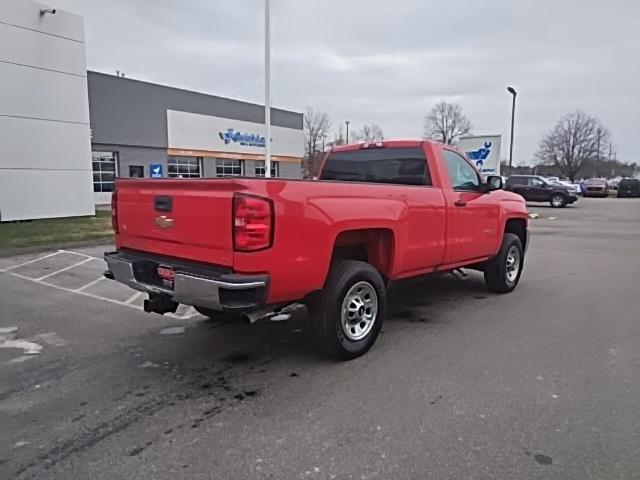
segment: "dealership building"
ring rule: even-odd
[[[265,176],[265,131],[263,106],[176,88],[90,71],[87,75],[89,100],[93,179],[93,187],[96,204],[108,202],[115,177],[173,178],[188,178],[246,176]],[[271,119],[272,155],[271,177],[302,178],[303,118],[301,113],[272,109]]]
[[[161,178],[190,178],[244,176],[265,176],[265,141],[264,106],[87,70],[83,17],[25,0],[1,0],[0,5],[0,144],[3,150],[0,156],[0,221],[87,215],[94,214],[95,205],[108,204],[116,177]],[[271,108],[272,177],[301,178],[303,151],[303,117],[301,113]]]

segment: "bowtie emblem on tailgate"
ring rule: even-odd
[[[163,229],[167,229],[172,227],[174,223],[174,219],[168,217],[164,215],[162,215],[155,218],[155,223],[158,227]]]

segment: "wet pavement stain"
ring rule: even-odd
[[[231,362],[232,364],[243,363],[247,362],[249,359],[249,354],[248,354],[244,352],[235,352],[223,358],[224,361]]]
[[[535,461],[542,465],[548,465],[552,464],[552,458],[546,455],[540,454],[535,454],[534,457]]]

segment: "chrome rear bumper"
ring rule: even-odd
[[[266,298],[268,279],[267,275],[243,275],[213,271],[203,274],[199,273],[191,273],[179,265],[172,264],[171,260],[160,260],[154,256],[117,252],[111,252],[104,255],[108,270],[105,275],[136,290],[154,295],[163,295],[175,302],[212,310],[243,313],[256,309],[264,305]],[[150,277],[142,278],[140,272],[159,265],[172,267],[175,272],[173,287],[151,283]],[[144,270],[135,267],[145,266]]]

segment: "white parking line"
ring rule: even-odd
[[[84,290],[94,285],[95,285],[103,280],[107,280],[102,276],[98,278],[74,290],[77,292],[83,291]]]
[[[190,313],[182,315],[177,315],[173,313],[168,313],[167,316],[169,316],[175,319],[180,320],[188,320],[195,317],[200,315],[200,314],[196,312],[194,313]]]
[[[95,260],[92,256],[81,261],[71,265],[49,273],[43,276],[36,279],[35,280],[41,281],[45,279],[53,276],[63,272],[69,270],[86,263]]]
[[[98,257],[94,256],[79,252],[68,250],[60,250],[61,252],[74,254],[76,255],[80,255],[89,258],[101,260],[105,260],[104,259],[103,257]]]
[[[14,269],[33,263],[34,263],[60,254],[64,252],[62,250],[58,250],[58,251],[25,262],[14,265],[2,270],[7,272]]]
[[[11,272],[6,272],[11,275],[21,279],[27,280],[37,284],[42,285],[53,288],[59,290],[84,296],[92,298],[106,301],[112,303],[124,306],[129,306],[120,301],[82,291],[78,291],[65,287],[49,283],[38,279],[34,279],[17,273]]]
[[[131,303],[125,303],[132,299],[131,297],[124,302],[94,294],[81,290],[73,289],[53,284],[37,279],[31,278],[21,274],[13,272],[5,272],[9,275],[41,285],[49,287],[66,292],[108,302],[117,305],[134,309],[140,311],[139,307]],[[184,315],[178,315],[169,313],[167,316],[179,320],[188,320],[200,314],[192,311]],[[85,260],[90,261],[96,257],[92,257]],[[80,288],[85,288],[89,285],[86,285]]]
[[[129,298],[123,303],[127,304],[131,304],[143,295],[143,293],[138,291],[139,292],[136,292]]]

